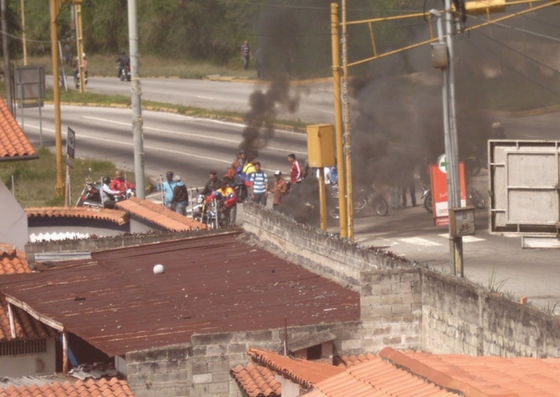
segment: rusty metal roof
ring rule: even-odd
[[[50,321],[51,325],[61,327],[77,335],[110,356],[114,356],[148,348],[188,342],[193,334],[263,330],[283,327],[285,317],[289,325],[295,326],[360,320],[359,294],[262,250],[242,243],[236,239],[238,232],[229,232],[180,240],[93,253],[92,261],[33,274],[12,275],[8,282],[0,278],[0,291],[6,294],[8,300],[19,306],[28,305],[32,311]],[[162,275],[154,275],[153,266],[161,263],[165,269]]]

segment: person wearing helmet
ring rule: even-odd
[[[114,208],[115,203],[116,201],[116,197],[120,195],[122,191],[110,189],[111,179],[107,176],[103,176],[102,181],[101,198],[104,208]]]
[[[122,49],[121,54],[117,59],[116,61],[118,64],[118,73],[117,77],[120,77],[123,69],[128,66],[130,66],[130,60],[125,51],[123,50]]]
[[[162,177],[161,180],[157,185],[157,191],[162,193],[162,199],[164,207],[174,210],[173,201],[173,195],[176,182],[173,181],[173,175],[174,175],[172,171],[168,171],[166,174],[166,179],[164,182]]]

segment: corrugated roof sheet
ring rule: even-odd
[[[266,367],[250,363],[245,367],[242,365],[238,365],[230,371],[232,376],[249,397],[280,397],[281,393],[281,385],[275,378],[275,373]]]
[[[200,222],[191,219],[153,202],[135,197],[132,197],[128,200],[117,202],[116,207],[127,211],[132,215],[157,225],[163,228],[167,231],[176,231],[174,232],[207,229],[206,225]]]
[[[38,157],[37,151],[33,148],[23,131],[13,116],[3,98],[0,98],[0,161],[5,160],[24,160]]]
[[[259,349],[249,349],[248,354],[256,361],[263,364],[272,370],[291,380],[296,383],[308,388],[315,384],[344,371],[344,368],[325,363],[300,359],[283,356],[277,353]]]
[[[16,339],[37,339],[55,335],[55,331],[36,320],[24,311],[14,306],[13,311]],[[14,249],[11,245],[2,243],[0,246],[0,275],[6,276],[16,274],[31,273],[32,271],[27,262],[25,254],[18,250]],[[8,341],[12,340],[10,324],[8,314],[7,304],[3,296],[0,296],[0,341]]]
[[[0,278],[0,291],[17,300],[26,303],[35,311],[64,325],[67,330],[79,336],[111,357],[128,352],[189,341],[193,333],[206,333],[263,330],[283,327],[285,317],[291,326],[357,321],[360,317],[359,294],[262,250],[239,242],[236,238],[237,232],[222,233],[215,235],[191,237],[187,239],[93,253],[93,261],[83,264],[10,277],[10,283]],[[153,274],[154,264],[163,264],[165,272],[157,276]]]
[[[560,397],[560,359],[556,358],[552,359],[484,357],[477,357],[462,355],[441,355],[409,351],[405,352],[399,352],[389,348],[385,348],[378,354],[397,365],[402,365],[412,373],[442,386],[461,391],[467,396],[512,397]]]
[[[4,243],[0,243],[0,275],[12,274],[25,273],[29,273],[33,271],[29,266],[24,252],[17,250],[12,246]]]
[[[102,379],[96,380],[90,379],[86,381],[67,382],[61,383],[56,382],[51,384],[47,383],[40,385],[22,385],[18,387],[10,386],[4,388],[0,388],[0,397],[134,397],[134,396],[127,382],[116,378]]]
[[[24,208],[28,218],[38,218],[42,217],[49,218],[77,218],[92,219],[108,221],[122,225],[129,221],[129,216],[126,211],[103,208],[77,207],[29,207],[31,208]]]

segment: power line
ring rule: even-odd
[[[499,62],[503,65],[510,70],[516,73],[531,82],[537,86],[554,95],[560,97],[560,91],[550,88],[550,86],[542,84],[533,78],[517,70],[507,63]],[[476,49],[484,51],[494,58],[499,60],[498,56],[493,52],[489,49],[476,44],[469,40],[468,39],[467,43]],[[550,69],[548,66],[540,64],[539,62],[523,54],[519,53],[523,57],[547,68]],[[494,41],[498,44],[502,45],[506,48],[518,53],[517,51],[510,47],[495,40]],[[492,39],[488,37],[491,41]],[[557,70],[551,69],[555,71]]]

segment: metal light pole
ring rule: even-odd
[[[449,73],[448,77],[449,103],[449,120],[450,134],[451,152],[446,154],[449,166],[447,168],[448,176],[451,180],[451,188],[448,192],[448,209],[461,207],[460,196],[459,170],[458,149],[458,138],[456,118],[455,95],[454,62],[454,56],[452,32],[453,32],[453,16],[451,8],[451,0],[445,0],[447,42],[449,54]],[[451,262],[453,269],[453,274],[457,275],[464,276],[463,265],[463,244],[462,237],[451,237],[450,231],[450,240]],[[451,210],[449,214],[451,217]]]
[[[139,198],[145,199],[145,182],[143,156],[144,156],[143,147],[143,122],[141,106],[141,85],[138,70],[138,42],[137,13],[136,0],[128,0],[129,39],[131,75],[131,102],[133,115],[132,120],[132,124],[134,151],[134,162],[136,189],[136,193]]]
[[[458,145],[455,106],[454,77],[453,54],[452,27],[453,17],[450,6],[450,0],[446,0],[446,11],[445,11],[447,35],[444,43],[443,30],[440,11],[432,10],[429,12],[437,18],[439,42],[433,46],[435,51],[438,45],[440,50],[439,56],[443,54],[447,57],[446,62],[438,61],[434,55],[434,63],[442,69],[443,80],[442,87],[443,109],[443,115],[446,161],[448,203],[449,217],[452,209],[461,207],[460,196],[459,165],[458,158]],[[463,278],[463,254],[462,237],[453,237],[451,231],[451,223],[450,221],[449,232],[450,256],[451,270],[454,275],[458,274]]]

